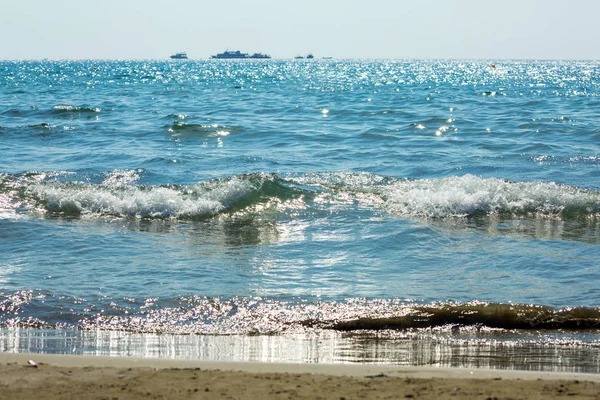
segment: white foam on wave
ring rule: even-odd
[[[102,185],[107,186],[114,188],[130,186],[136,183],[140,178],[141,169],[134,170],[115,170],[105,174],[105,178],[102,183]]]
[[[54,110],[59,111],[68,111],[72,112],[75,111],[100,112],[101,110],[100,108],[96,107],[78,107],[70,105],[57,105],[53,107]]]
[[[299,176],[289,176],[285,179],[292,182],[303,185],[316,185],[325,187],[329,187],[335,185],[347,187],[351,187],[357,189],[385,183],[387,179],[383,176],[377,175],[367,172],[329,172],[327,173],[310,173]]]
[[[16,208],[20,205],[17,201],[16,205],[7,194],[0,193],[0,219],[13,219],[18,217],[16,212]]]
[[[595,190],[546,182],[515,182],[494,178],[483,178],[472,175],[456,176],[438,179],[402,180],[365,173],[320,173],[285,179],[296,184],[314,186],[337,198],[342,192],[364,205],[383,209],[392,214],[403,216],[431,218],[467,217],[484,214],[496,214],[543,218],[600,218],[600,192]],[[231,209],[236,205],[245,207],[251,204],[242,202],[262,193],[264,180],[270,178],[266,176],[240,176],[200,183],[189,186],[148,186],[138,185],[139,171],[129,171],[116,171],[108,175],[102,184],[70,183],[43,180],[32,183],[27,190],[35,200],[35,207],[43,212],[83,217],[110,216],[133,218],[149,218],[184,219],[209,217]]]
[[[494,178],[482,178],[471,175],[466,175],[437,179],[427,179],[412,181],[399,181],[383,188],[381,193],[385,200],[384,207],[394,214],[436,218],[469,216],[479,213],[513,213],[519,215],[530,214],[559,217],[565,213],[572,213],[589,216],[600,214],[600,193],[596,191],[553,183],[537,182],[512,182]]]
[[[215,215],[243,197],[248,196],[253,189],[252,183],[243,179],[233,178],[228,180],[217,181],[210,184],[200,184],[188,187],[149,187],[139,186],[114,188],[110,186],[78,183],[67,183],[49,182],[39,183],[30,187],[30,191],[44,206],[45,211],[69,215],[92,216],[110,215],[111,216],[137,218],[191,218]]]

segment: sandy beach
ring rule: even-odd
[[[388,399],[397,398],[447,399],[600,399],[600,376],[592,374],[551,373],[473,369],[412,368],[386,365],[237,363],[223,362],[204,362],[116,357],[70,356],[56,355],[0,353],[0,398],[13,399],[42,398],[46,400],[59,399],[206,399]]]

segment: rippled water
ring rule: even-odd
[[[463,343],[457,352],[500,341],[504,347],[532,346],[553,352],[587,351],[581,363],[567,363],[570,369],[592,371],[600,338],[597,328],[600,321],[600,185],[599,64],[594,62],[532,62],[426,61],[184,61],[124,61],[0,62],[0,327],[4,327],[3,351],[37,349],[44,332],[94,331],[98,338],[116,331],[129,335],[211,335],[215,341],[232,334],[244,341],[255,335],[275,335],[288,346],[277,360],[297,360],[294,335],[333,335],[346,356],[332,361],[398,362],[386,355],[363,357],[365,343],[379,343],[380,335],[406,335],[421,349],[425,335],[438,343]],[[367,341],[355,346],[335,332],[351,329]],[[67,342],[47,340],[43,351],[70,352]],[[483,354],[475,364],[492,365],[496,350]],[[559,368],[555,358],[543,356],[540,369]],[[461,337],[460,329],[475,329],[483,338]],[[15,328],[38,342],[15,340]],[[449,356],[444,365],[458,362]]]

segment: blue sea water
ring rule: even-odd
[[[363,61],[350,60],[268,61],[189,61],[0,61],[0,350],[211,358],[327,362],[355,361],[566,370],[600,372],[600,63],[587,61]],[[539,361],[533,367],[517,359],[519,354]],[[513,361],[494,361],[508,353]]]

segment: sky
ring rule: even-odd
[[[292,0],[102,0],[94,1],[72,0],[3,0],[0,9],[0,60],[46,59],[164,59],[176,52],[185,51],[192,59],[207,59],[211,55],[228,49],[251,53],[258,52],[268,53],[274,58],[287,58],[312,53],[317,57],[369,59],[587,59],[600,60],[600,31],[597,20],[600,10],[600,0]]]

